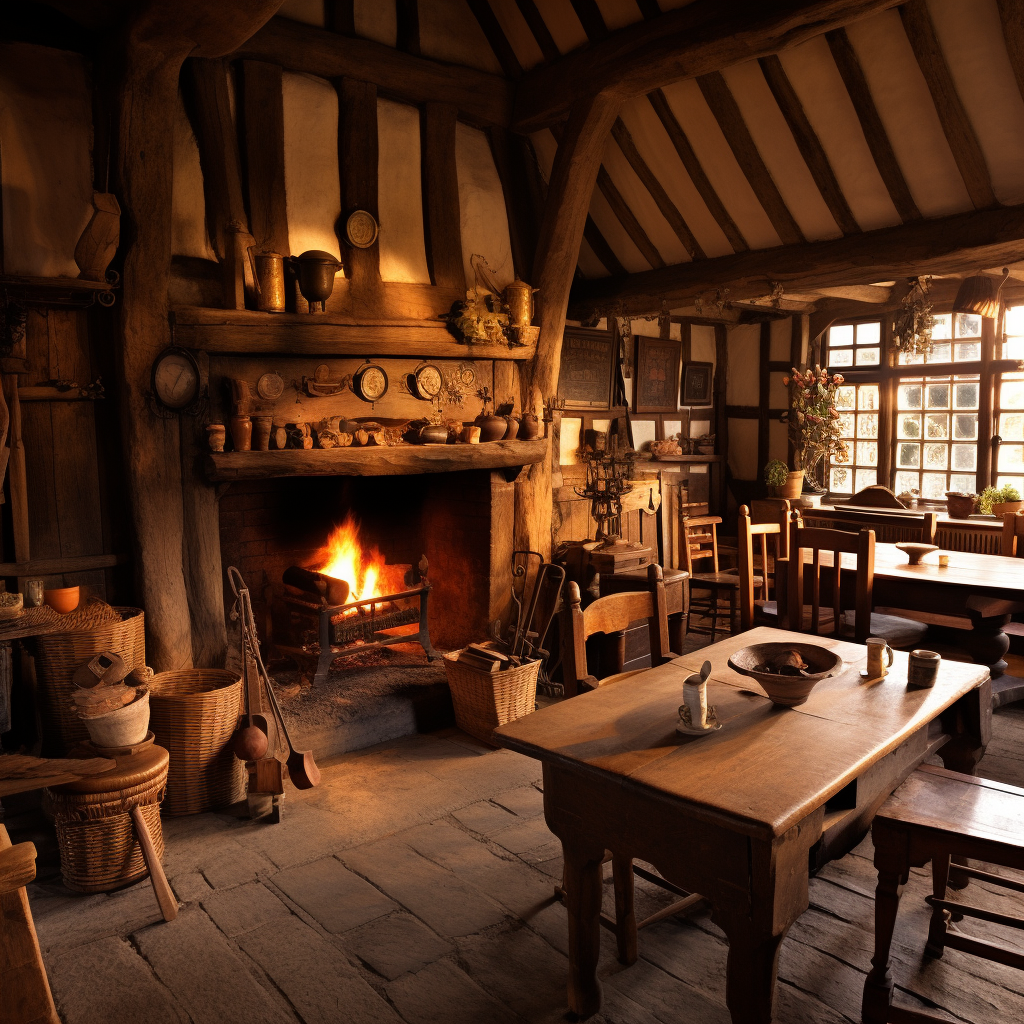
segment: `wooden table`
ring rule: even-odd
[[[979,663],[988,666],[993,680],[993,698],[996,706],[1024,698],[1024,679],[1004,674],[1007,664],[1003,657],[1009,647],[1009,638],[1003,629],[1013,613],[1024,610],[1024,560],[1006,556],[957,551],[940,552],[949,556],[949,567],[938,565],[939,551],[931,552],[916,566],[909,565],[907,555],[893,544],[880,543],[875,546],[875,585],[873,598],[875,607],[903,608],[931,613],[936,624],[956,627],[956,619],[970,619],[974,629],[963,633],[958,643]],[[842,567],[855,566],[855,555],[843,555]],[[822,566],[831,565],[831,553],[822,552]]]
[[[789,927],[807,907],[810,863],[844,852],[863,835],[877,807],[923,759],[937,750],[948,768],[971,773],[989,738],[992,704],[986,667],[945,661],[932,690],[906,689],[907,655],[899,652],[886,679],[867,683],[858,675],[865,662],[863,646],[822,638],[821,643],[840,654],[847,665],[839,675],[818,684],[805,704],[793,710],[774,707],[755,682],[727,667],[728,654],[748,644],[808,637],[761,627],[685,656],[671,663],[545,709],[495,730],[495,741],[543,762],[545,821],[563,845],[570,953],[569,1008],[584,1019],[600,1009],[602,992],[596,976],[604,851],[651,862],[667,880],[706,897],[728,939],[727,1002],[736,1024],[762,1024],[771,1020],[779,946]],[[674,732],[684,679],[706,659],[713,664],[708,696],[724,728],[706,737],[681,737]],[[632,894],[624,893],[627,913]]]

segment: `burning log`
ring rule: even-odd
[[[349,583],[344,580],[335,578],[313,570],[297,566],[292,566],[285,570],[282,578],[284,583],[307,593],[316,594],[323,598],[329,606],[344,605],[348,600],[350,588]]]

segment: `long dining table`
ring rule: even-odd
[[[927,613],[929,621],[954,628],[962,627],[968,619],[972,628],[957,634],[957,642],[977,663],[986,665],[991,672],[994,706],[1024,698],[1024,679],[1006,673],[1007,663],[1003,658],[1011,643],[1004,629],[1013,614],[1024,610],[1024,559],[1006,556],[959,551],[932,551],[916,565],[910,565],[907,553],[891,543],[877,543],[875,549],[873,602],[875,607],[912,610]],[[856,567],[856,555],[843,554],[841,564],[844,570]],[[822,567],[831,566],[831,552],[822,552]],[[948,556],[949,566],[939,565],[939,554]]]
[[[866,832],[877,808],[916,766],[936,751],[948,768],[971,773],[990,736],[991,704],[988,669],[976,664],[943,661],[932,689],[907,687],[907,655],[898,651],[886,678],[865,681],[866,650],[862,645],[759,627],[628,678],[530,714],[495,731],[494,741],[543,762],[545,822],[562,843],[569,944],[568,1008],[581,1019],[595,1014],[602,1006],[598,967],[603,862],[606,851],[652,864],[667,880],[710,901],[713,918],[729,939],[725,998],[735,1024],[766,1024],[771,1021],[779,947],[789,927],[808,907],[808,878],[824,847],[835,857],[852,847]],[[819,643],[841,655],[843,670],[816,685],[806,703],[793,709],[775,706],[755,681],[728,665],[729,655],[748,644],[774,641]],[[708,697],[723,727],[702,737],[676,734],[684,679],[709,660]],[[625,914],[631,912],[632,892],[616,894]]]

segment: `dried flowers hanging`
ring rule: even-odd
[[[827,458],[841,464],[849,459],[848,443],[843,439],[837,402],[837,390],[845,381],[841,374],[829,375],[827,371],[816,365],[813,369],[801,370],[792,367],[792,376],[783,378],[783,383],[792,387],[792,409],[800,434],[801,465],[808,480],[813,482],[819,465]]]
[[[932,314],[932,304],[928,297],[929,278],[911,278],[911,288],[902,301],[902,307],[895,317],[893,327],[893,344],[898,351],[910,355],[926,355],[932,346],[932,330],[937,320]]]

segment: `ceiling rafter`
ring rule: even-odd
[[[505,34],[488,0],[467,0],[470,10],[487,40],[504,73],[508,78],[517,79],[522,75],[523,69],[513,48]]]
[[[563,120],[576,99],[611,89],[623,100],[646,94],[671,82],[707,74],[799,44],[808,39],[897,5],[901,0],[734,0],[727,4],[719,0],[694,0],[690,3],[649,20],[637,22],[609,34],[607,38],[526,73],[520,81],[517,92],[514,130],[527,134]]]
[[[545,61],[550,62],[560,58],[561,54],[545,21],[539,11],[534,0],[515,0],[518,8],[540,48]]]
[[[922,216],[910,191],[878,112],[860,64],[844,29],[839,29],[826,34],[826,40],[859,120],[870,152],[895,208],[902,222],[918,221]]]
[[[727,288],[730,300],[739,301],[767,294],[779,283],[786,291],[803,292],[827,287],[866,284],[921,275],[954,274],[1002,266],[1024,259],[1024,204],[967,212],[880,229],[834,239],[754,251],[681,264],[622,277],[584,283],[574,292],[570,315],[577,319],[598,310],[628,315],[651,313],[667,301],[671,308],[687,304],[702,293]]]
[[[1024,96],[1024,10],[1018,0],[997,0],[1004,40],[1020,93]]]
[[[938,41],[931,18],[924,0],[912,0],[899,8],[904,28],[932,96],[942,128],[973,205],[979,210],[997,204],[984,154],[958,93],[950,71]]]
[[[656,90],[649,95],[648,99],[666,131],[691,181],[713,217],[723,232],[735,252],[746,251],[749,246],[719,197],[699,161],[682,128],[670,107],[662,90]]]
[[[652,268],[664,268],[666,263],[613,182],[605,167],[601,165],[597,177],[597,184],[619,222]]]
[[[588,38],[592,43],[601,41],[608,37],[609,32],[601,11],[595,0],[569,0]]]
[[[584,237],[598,259],[605,267],[611,275],[623,275],[627,273],[625,268],[620,261],[592,218],[588,215],[585,222]]]
[[[753,191],[783,243],[788,245],[803,242],[804,236],[788,208],[758,150],[733,96],[720,72],[698,77],[697,83]]]
[[[674,232],[692,259],[705,259],[706,255],[681,214],[656,176],[638,151],[630,133],[621,119],[616,119],[612,129],[612,135],[626,159],[645,187]]]
[[[813,129],[801,103],[777,55],[770,55],[760,59],[759,64],[769,87],[791,131],[803,158],[825,203],[843,234],[855,234],[861,230],[853,214],[819,138]]]

